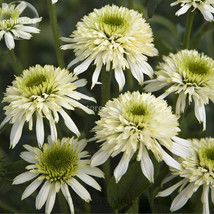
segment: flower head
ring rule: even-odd
[[[180,168],[180,165],[165,151],[163,147],[178,155],[182,155],[185,156],[190,154],[186,152],[185,146],[192,145],[187,141],[177,137],[176,136],[179,131],[177,117],[171,113],[171,109],[163,99],[157,98],[150,94],[135,92],[132,93],[128,92],[120,95],[117,99],[113,99],[113,101],[108,101],[106,105],[100,110],[99,114],[101,118],[95,123],[97,124],[94,128],[96,142],[103,142],[103,143],[100,149],[92,158],[92,166],[96,166],[105,162],[111,155],[113,157],[123,152],[123,156],[120,162],[114,171],[114,176],[118,182],[128,168],[129,162],[134,154],[137,153],[137,161],[141,161],[141,166],[143,174],[152,182],[154,182],[154,169],[153,164],[147,151],[150,150],[158,161],[164,160],[169,165],[173,167]]]
[[[209,189],[211,189],[212,203],[214,203],[214,157],[214,138],[204,138],[200,139],[194,139],[190,140],[194,146],[188,148],[192,155],[186,158],[180,157],[178,161],[182,167],[181,170],[170,168],[172,175],[166,179],[166,181],[179,176],[181,180],[169,188],[165,190],[158,193],[158,196],[163,197],[170,195],[174,191],[180,186],[179,193],[173,201],[170,210],[173,211],[177,210],[184,206],[187,201],[192,197],[193,193],[197,191],[200,186],[204,187],[203,188],[203,192],[201,197],[201,201],[203,205],[203,213],[205,214],[209,213]]]
[[[23,16],[23,18],[21,15],[26,8],[28,3],[21,1],[18,5],[12,4],[2,3],[2,5],[0,8],[0,39],[1,41],[4,36],[6,45],[7,46],[9,50],[14,49],[15,45],[14,38],[25,39],[29,39],[32,37],[31,33],[38,33],[41,31],[35,27],[31,26],[24,26],[26,25],[30,25],[38,23],[41,21],[41,18],[31,18]]]
[[[102,66],[106,64],[106,69],[107,73],[112,67],[115,73],[115,78],[119,85],[119,89],[122,90],[125,83],[125,78],[123,72],[126,68],[130,68],[133,75],[141,85],[143,82],[143,72],[151,77],[153,73],[151,66],[147,62],[147,56],[154,56],[159,53],[153,44],[153,36],[151,28],[145,21],[141,14],[136,11],[127,9],[127,8],[108,5],[100,9],[96,9],[87,16],[83,17],[82,21],[77,23],[77,30],[72,33],[71,38],[62,38],[63,41],[71,43],[62,46],[62,49],[74,49],[76,56],[76,58],[67,66],[70,67],[77,62],[84,61],[74,69],[74,73],[79,74],[87,70],[87,69],[92,62],[97,66],[92,77],[92,89],[97,82]]]
[[[198,121],[203,123],[203,129],[206,130],[206,118],[205,105],[208,104],[210,98],[214,102],[214,60],[210,58],[203,54],[199,54],[196,50],[182,50],[176,54],[172,54],[172,53],[168,56],[163,58],[163,62],[159,64],[158,71],[156,72],[157,78],[152,80],[147,80],[148,85],[144,88],[148,91],[156,91],[162,88],[167,87],[162,97],[164,97],[173,92],[178,95],[176,106],[176,113],[179,114],[185,111],[186,104],[186,100],[188,96],[188,103],[191,103],[193,98],[195,106],[195,115]]]
[[[3,101],[9,104],[4,107],[6,116],[0,127],[9,121],[13,124],[10,136],[10,138],[12,149],[17,144],[21,136],[23,127],[25,122],[29,122],[29,129],[32,130],[33,124],[33,118],[36,117],[36,132],[39,145],[42,145],[44,141],[44,132],[43,117],[48,119],[50,126],[52,140],[56,140],[57,138],[55,123],[58,123],[59,118],[59,114],[63,117],[65,124],[71,131],[77,135],[79,135],[79,131],[73,121],[69,116],[64,109],[73,110],[77,107],[80,108],[90,115],[94,112],[78,102],[77,100],[84,99],[96,102],[93,98],[85,95],[76,91],[77,88],[86,85],[86,79],[80,79],[80,80],[66,69],[56,68],[54,66],[48,65],[44,66],[36,65],[35,67],[31,67],[27,70],[24,70],[22,76],[18,77],[13,81],[12,85],[7,88]]]
[[[180,3],[181,7],[176,13],[177,16],[179,16],[185,13],[191,8],[194,10],[197,9],[199,9],[203,16],[206,21],[213,21],[213,17],[212,13],[214,13],[214,4],[213,0],[176,0],[175,2],[171,3],[171,6],[174,6]]]
[[[89,164],[90,164],[90,160],[85,158],[89,157],[88,156],[88,152],[82,151],[86,145],[86,140],[84,139],[79,141],[73,138],[63,138],[61,141],[59,140],[53,142],[49,138],[49,144],[43,144],[42,150],[25,144],[24,146],[27,151],[21,153],[20,157],[31,164],[26,167],[27,171],[21,174],[15,178],[13,184],[19,184],[24,183],[35,178],[35,179],[25,190],[22,196],[22,200],[30,196],[43,182],[43,185],[38,194],[36,198],[36,208],[41,209],[46,202],[46,213],[51,213],[52,209],[54,205],[56,194],[61,190],[67,201],[70,207],[71,213],[74,213],[72,198],[69,191],[69,186],[84,200],[88,203],[91,199],[89,192],[81,185],[77,179],[79,179],[88,185],[98,190],[102,190],[99,184],[90,176],[100,177],[104,177],[103,172],[97,168],[91,168]]]

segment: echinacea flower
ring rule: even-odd
[[[203,123],[203,130],[207,129],[206,128],[206,118],[205,105],[209,103],[209,98],[213,103],[214,99],[214,60],[207,56],[202,53],[201,54],[194,50],[182,50],[176,54],[172,54],[172,53],[168,56],[163,58],[163,62],[158,65],[158,71],[154,73],[158,76],[155,79],[144,82],[148,85],[144,88],[148,91],[157,91],[161,89],[166,87],[165,93],[161,97],[163,98],[172,93],[178,94],[178,97],[176,105],[176,114],[184,113],[185,109],[187,100],[189,105],[194,100],[194,107],[195,115],[198,121]]]
[[[9,50],[14,49],[15,45],[14,38],[25,39],[29,39],[32,37],[31,33],[38,33],[41,31],[37,28],[32,26],[27,26],[25,25],[30,25],[38,23],[41,21],[41,18],[30,18],[25,16],[21,16],[21,15],[26,8],[27,7],[27,3],[23,1],[21,1],[18,5],[12,4],[2,3],[2,5],[0,8],[0,41],[4,37],[6,45]]]
[[[189,156],[186,147],[191,146],[189,142],[176,136],[180,130],[178,126],[177,118],[171,111],[171,109],[163,99],[157,98],[150,94],[135,92],[131,93],[127,92],[112,100],[108,101],[104,107],[99,112],[100,119],[96,123],[97,125],[92,129],[95,133],[95,138],[98,143],[102,142],[100,150],[93,155],[91,166],[97,166],[103,163],[111,156],[113,157],[121,153],[124,153],[119,163],[114,171],[114,175],[117,182],[119,181],[122,176],[126,173],[130,161],[134,154],[137,153],[136,160],[141,162],[141,167],[143,174],[147,177],[150,182],[154,182],[154,166],[149,156],[148,151],[152,152],[157,160],[158,161],[165,161],[170,166],[180,169],[180,165],[169,155],[165,149],[166,148],[173,153],[178,155],[185,156]]]
[[[203,16],[206,21],[213,21],[213,17],[212,13],[214,13],[214,1],[212,0],[176,0],[175,2],[171,3],[171,6],[174,6],[180,4],[181,6],[181,7],[176,13],[177,16],[179,16],[185,13],[190,9],[194,11],[195,9],[199,9]]]
[[[170,168],[171,173],[170,177],[167,177],[163,183],[170,181],[175,178],[180,178],[180,181],[168,188],[158,193],[157,197],[164,197],[169,195],[173,192],[179,187],[179,193],[174,199],[171,205],[170,209],[172,212],[177,210],[184,206],[188,200],[192,197],[193,193],[197,191],[199,187],[203,187],[203,191],[201,197],[201,201],[203,205],[203,214],[209,214],[209,190],[211,190],[211,199],[213,204],[214,202],[214,143],[214,138],[203,138],[201,139],[194,139],[190,140],[193,146],[188,148],[192,155],[185,158],[181,157],[177,160],[183,168],[179,170],[174,168]]]
[[[36,119],[36,130],[37,140],[40,146],[44,143],[44,130],[43,119],[45,118],[49,121],[52,140],[57,140],[57,133],[55,124],[59,122],[59,114],[63,117],[65,124],[71,131],[77,135],[80,134],[78,129],[68,114],[64,109],[73,110],[77,107],[80,108],[89,114],[93,114],[94,112],[76,100],[84,99],[96,102],[94,98],[88,96],[76,91],[77,88],[86,85],[86,79],[80,79],[79,81],[77,76],[75,76],[66,69],[56,68],[50,64],[43,67],[39,65],[35,66],[23,71],[23,74],[12,82],[12,85],[7,88],[3,101],[9,104],[4,107],[5,111],[6,117],[0,126],[1,128],[5,123],[9,122],[13,124],[10,136],[10,142],[12,149],[17,144],[22,134],[23,127],[25,122],[29,122],[29,129],[32,130],[34,116]]]
[[[61,190],[69,205],[71,213],[74,213],[74,208],[71,194],[68,187],[71,187],[74,192],[87,202],[91,200],[90,194],[82,184],[78,180],[82,181],[86,184],[100,191],[101,188],[95,179],[90,176],[100,177],[104,177],[103,171],[95,167],[94,168],[90,167],[90,160],[87,158],[89,153],[83,150],[88,142],[84,139],[80,140],[73,138],[63,138],[61,141],[59,140],[53,142],[49,138],[49,144],[44,144],[41,149],[27,145],[23,145],[27,151],[21,153],[21,158],[31,164],[26,167],[27,171],[19,175],[14,179],[13,184],[21,184],[36,178],[25,190],[22,195],[22,200],[26,198],[39,188],[40,185],[43,184],[36,198],[35,205],[36,203],[36,209],[41,209],[46,202],[45,214],[50,214],[55,202],[56,194]]]
[[[74,73],[77,75],[87,70],[90,64],[94,63],[96,67],[92,77],[92,89],[97,82],[103,65],[106,65],[106,72],[109,72],[110,69],[114,70],[114,74],[119,86],[119,90],[123,89],[125,83],[124,70],[130,68],[133,76],[137,79],[140,84],[143,84],[143,72],[151,77],[153,74],[153,69],[147,62],[147,56],[154,56],[158,54],[158,50],[154,47],[152,30],[145,20],[139,12],[122,7],[107,5],[100,9],[96,9],[87,16],[83,17],[82,21],[77,23],[77,29],[69,36],[72,38],[62,38],[62,40],[69,43],[62,46],[62,50],[70,49],[74,49],[76,57],[68,66],[68,68],[81,61],[84,61],[74,69]]]

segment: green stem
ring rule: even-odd
[[[55,44],[56,53],[59,66],[62,68],[66,67],[65,66],[63,57],[62,52],[60,48],[59,33],[57,21],[57,18],[55,9],[55,5],[54,3],[53,5],[51,0],[47,0],[48,4],[49,13],[52,29],[53,34],[54,38]]]
[[[128,90],[132,91],[131,90],[133,86],[133,82],[134,84],[133,79],[133,77],[130,69],[126,71],[126,78]]]
[[[191,32],[193,21],[195,12],[193,12],[190,10],[189,10],[187,18],[186,26],[186,30],[184,38],[184,42],[183,47],[185,49],[189,49],[189,45]]]
[[[15,53],[13,49],[12,49],[9,51],[11,58],[14,69],[16,75],[20,75],[22,73],[22,69],[20,64],[17,59]]]
[[[101,103],[103,107],[110,98],[112,96],[110,95],[111,89],[111,71],[107,72],[104,68],[101,73],[102,84],[102,88]],[[106,196],[107,194],[107,189],[108,183],[110,179],[111,175],[111,168],[110,159],[108,159],[103,165],[103,170],[105,174],[104,187],[104,192]]]
[[[59,204],[61,214],[62,213],[68,213],[68,209],[67,205],[66,200],[63,195],[61,191],[57,194],[57,196]]]

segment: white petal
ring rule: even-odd
[[[192,153],[190,149],[189,148],[179,144],[180,143],[173,143],[173,145],[171,149],[169,150],[174,154],[181,157],[191,157],[192,155]]]
[[[158,193],[156,197],[165,197],[169,195],[174,191],[185,182],[185,180],[181,180],[181,181],[170,187]]]
[[[5,40],[6,46],[7,46],[9,50],[14,49],[15,45],[14,39],[12,35],[10,34],[12,33],[6,32],[5,35]]]
[[[69,63],[67,67],[68,70],[70,67],[73,67],[71,66],[79,62],[80,60],[78,57],[76,58]],[[67,50],[63,47],[66,45],[62,45],[61,48],[63,50]]]
[[[51,185],[49,192],[49,193],[46,204],[45,211],[46,214],[50,214],[53,208],[55,201],[56,196],[56,192],[54,186],[55,185]]]
[[[36,128],[36,132],[37,140],[40,146],[42,146],[44,142],[44,128],[43,119],[41,115],[37,112]]]
[[[78,129],[73,121],[66,112],[62,109],[60,109],[59,112],[63,118],[65,123],[65,124],[68,128],[69,129],[78,136],[80,135],[80,133]]]
[[[27,6],[26,2],[22,1],[19,5],[17,5],[16,9],[19,10],[20,14],[24,11]]]
[[[76,176],[78,177],[84,182],[90,186],[100,191],[101,191],[101,187],[100,186],[95,179],[94,179],[90,176],[86,174],[82,173],[80,173]]]
[[[37,195],[35,203],[36,203],[36,209],[41,209],[42,207],[45,203],[47,199],[51,185],[52,185],[51,182],[47,181],[46,181],[39,192],[39,194]]]
[[[33,181],[25,190],[22,195],[21,201],[22,200],[26,198],[32,194],[40,185],[43,181],[44,180],[39,180],[37,179]]]
[[[119,91],[123,91],[122,90],[125,84],[125,77],[122,69],[118,68],[116,68],[114,74],[115,72],[115,78],[119,86]]]
[[[152,162],[147,151],[146,147],[144,145],[142,148],[141,166],[141,168],[143,173],[148,180],[152,183],[154,183],[154,167]]]
[[[191,4],[187,4],[185,5],[179,9],[176,13],[177,16],[179,16],[187,12],[188,10],[191,6]]]
[[[140,84],[141,85],[142,85],[144,80],[143,71],[139,70],[138,66],[134,63],[130,61],[128,57],[127,60],[130,66],[132,75],[133,75],[136,80],[137,78],[137,80]]]
[[[52,0],[52,4],[54,4],[59,1],[57,0]]]
[[[177,210],[184,206],[185,204],[192,195],[194,192],[193,188],[194,184],[192,183],[190,183],[187,187],[176,196],[171,205],[170,210],[171,212],[172,210],[172,212]],[[188,194],[186,193],[191,192]]]
[[[78,66],[74,69],[74,74],[77,75],[81,74],[82,73],[87,70],[89,66],[94,59],[92,59],[89,57]]]
[[[143,73],[147,74],[150,78],[151,78],[153,74],[153,70],[151,66],[145,61],[141,61],[143,62],[138,63],[138,66],[142,69]]]
[[[97,166],[102,164],[108,159],[110,155],[105,151],[101,149],[97,151],[92,157],[91,161],[91,165],[92,167]]]
[[[130,160],[132,156],[133,155],[129,155],[128,157],[128,155],[124,153],[122,158],[121,159],[119,163],[115,169],[114,171],[114,175],[116,182],[117,184],[121,178],[126,172],[128,168]]]
[[[38,177],[38,174],[29,172],[25,172],[19,175],[14,178],[13,184],[21,184],[26,182],[36,177],[37,175]]]
[[[98,65],[95,70],[92,76],[92,82],[91,89],[98,83],[98,79],[101,71],[102,65],[103,64],[99,65]]]
[[[214,188],[211,188],[211,198],[213,205],[214,203]]]
[[[199,104],[199,101],[196,99],[194,99],[195,103],[194,112],[195,110],[195,115],[197,119],[199,122],[203,122],[203,132],[206,128],[206,115],[205,108],[204,104]]]
[[[95,167],[91,168],[90,166],[87,166],[80,168],[79,171],[87,174],[90,175],[97,177],[104,178],[104,173],[99,168]]]
[[[35,154],[30,152],[24,151],[26,152],[22,152],[20,155],[21,158],[26,161],[30,163],[37,163],[39,162],[35,159],[34,155]]]
[[[201,6],[199,3],[198,8],[201,12],[203,16],[206,21],[213,21],[213,16],[211,12],[207,10],[202,6]]]
[[[69,184],[74,191],[84,200],[87,202],[89,202],[91,199],[90,194],[88,192],[76,179],[72,178],[68,180],[69,182]]]
[[[49,121],[51,134],[51,138],[52,142],[55,142],[57,139],[57,132],[54,120],[52,119],[50,120]]]
[[[204,184],[203,187],[203,193],[202,191],[201,201],[203,205],[203,214],[208,214],[210,213],[209,206],[209,198],[208,200],[209,194],[209,185]]]
[[[92,97],[86,95],[76,91],[73,93],[72,93],[71,97],[72,97],[77,100],[83,99],[92,101],[93,102],[97,103],[97,101]]]
[[[12,117],[13,116],[7,115],[9,116],[6,116],[0,125],[0,129],[8,122],[9,122]]]
[[[10,135],[10,144],[13,149],[19,141],[21,137],[23,128],[25,121],[24,117],[21,121],[18,120],[13,124]]]
[[[171,167],[175,168],[179,170],[182,170],[182,168],[180,164],[168,154],[163,150],[162,149],[163,155],[163,159],[166,164]]]
[[[74,208],[72,199],[68,188],[67,184],[61,184],[61,189],[63,194],[69,205],[71,214],[74,214]]]
[[[41,31],[39,29],[31,26],[23,26],[18,28],[20,29],[18,30],[24,31],[30,33],[38,33]]]

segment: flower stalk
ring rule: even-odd
[[[9,50],[9,52],[12,62],[14,69],[14,71],[16,75],[20,75],[22,72],[22,67],[18,61],[16,57],[15,53],[13,49]]]
[[[55,5],[51,3],[53,2],[51,0],[47,0],[49,13],[52,29],[53,34],[54,38],[56,52],[57,58],[58,63],[61,68],[64,68],[65,66],[63,57],[62,52],[60,48],[59,33],[57,21],[56,11],[55,10]]]
[[[186,29],[185,33],[184,40],[183,48],[185,49],[189,49],[190,38],[192,26],[195,12],[192,12],[191,9],[188,13],[186,25]]]

